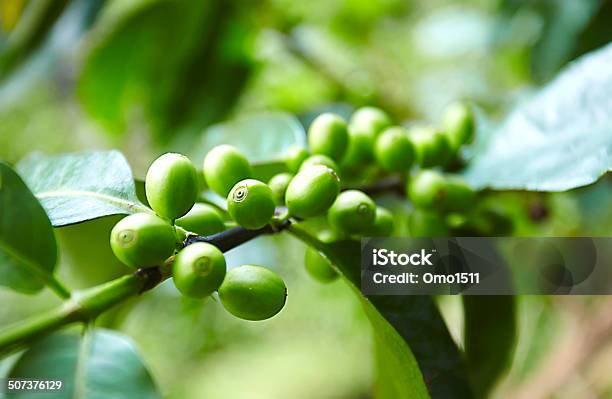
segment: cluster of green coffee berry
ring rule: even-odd
[[[227,199],[227,213],[234,222],[246,229],[257,230],[284,218],[291,218],[294,222],[321,218],[329,229],[326,240],[390,235],[394,229],[394,217],[388,210],[379,206],[364,192],[353,189],[341,190],[341,177],[351,178],[363,171],[374,169],[373,179],[392,173],[406,178],[408,197],[421,213],[421,219],[451,212],[463,212],[471,206],[475,195],[474,191],[458,177],[437,171],[452,162],[461,146],[470,140],[473,134],[473,120],[467,106],[459,104],[450,108],[446,114],[444,131],[438,131],[429,127],[407,128],[393,125],[389,117],[380,109],[369,107],[358,109],[348,122],[334,113],[324,113],[315,118],[308,130],[308,148],[293,147],[286,154],[286,172],[273,176],[267,184],[254,178],[253,169],[245,155],[230,145],[219,145],[206,154],[203,164],[203,177],[208,189]],[[282,278],[272,271],[259,266],[245,265],[230,269],[226,274],[226,263],[222,252],[216,246],[202,242],[193,243],[183,248],[183,243],[188,233],[207,236],[223,231],[225,227],[225,213],[211,205],[196,202],[201,189],[196,168],[187,157],[169,152],[153,162],[146,175],[145,186],[147,200],[153,212],[133,214],[119,221],[111,232],[111,246],[117,257],[129,266],[140,268],[160,265],[173,256],[172,273],[175,285],[183,295],[200,298],[217,291],[222,304],[232,315],[251,320],[261,320],[277,314],[285,304],[286,288]],[[327,259],[313,249],[308,249],[305,260],[307,271],[318,280],[325,282],[334,280],[338,275]]]
[[[226,230],[223,212],[209,204],[196,203],[199,192],[198,173],[192,162],[181,154],[168,153],[163,155],[153,162],[146,175],[145,186],[147,200],[155,214],[145,212],[133,214],[122,219],[112,229],[110,241],[113,252],[126,265],[136,268],[143,268],[161,265],[174,255],[172,262],[172,275],[175,286],[184,295],[196,298],[203,298],[217,291],[222,304],[232,315],[249,320],[262,320],[273,316],[284,307],[287,287],[281,277],[269,269],[254,265],[243,265],[226,271],[226,261],[224,255],[216,246],[203,242],[193,243],[183,248],[183,242],[189,232],[206,236]]]

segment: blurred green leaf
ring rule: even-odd
[[[586,28],[600,6],[601,0],[510,0],[505,0],[500,3],[498,31],[497,35],[509,41],[514,39],[510,36],[516,33],[510,27],[516,24],[517,19],[528,15],[538,18],[539,28],[539,34],[531,47],[530,60],[532,73],[536,80],[541,82],[546,81],[555,75],[561,67],[571,59],[577,45],[579,37]]]
[[[43,288],[45,283],[53,280],[53,274],[57,259],[57,245],[51,224],[44,210],[37,200],[17,174],[6,164],[0,162],[0,285],[6,286],[23,293],[32,294]]]
[[[4,77],[14,69],[21,63],[40,45],[59,17],[68,3],[68,0],[38,0],[28,2],[24,11],[20,18],[16,27],[11,32],[5,44],[0,50],[0,79]],[[13,1],[6,1],[10,4]]]
[[[306,135],[304,129],[296,117],[283,112],[268,112],[245,116],[225,123],[211,126],[202,133],[199,143],[195,144],[191,143],[189,155],[192,160],[203,160],[207,152],[217,145],[226,144],[234,146],[244,153],[251,162],[262,164],[271,160],[280,160],[288,148],[294,145],[306,146]]]
[[[112,398],[116,399],[129,398],[162,398],[157,390],[150,374],[131,341],[122,335],[108,330],[98,329],[89,331],[82,337],[73,333],[56,333],[45,338],[36,343],[23,354],[12,368],[9,378],[18,379],[32,379],[63,380],[63,386],[61,391],[45,393],[45,398]],[[16,398],[31,398],[31,392],[21,391],[10,396]]]
[[[562,191],[592,183],[612,168],[612,71],[609,67],[612,62],[612,44],[583,57],[568,68],[531,100],[517,107],[507,118],[501,126],[479,137],[480,142],[475,144],[473,157],[463,173],[466,179],[473,185],[480,188],[505,189],[523,189],[539,191]]]
[[[252,32],[248,24],[237,17],[239,7],[231,1],[217,0],[198,2],[188,2],[153,0],[143,0],[110,8],[92,33],[90,50],[80,75],[77,90],[84,108],[110,132],[122,133],[135,122],[141,122],[142,116],[160,139],[192,124],[200,128],[222,119],[233,106],[249,75],[251,68],[249,49]]]
[[[4,32],[9,32],[14,29],[19,19],[22,14],[26,1],[24,0],[14,0],[12,1],[7,1],[0,3],[0,26]]]
[[[63,226],[110,215],[127,214],[148,210],[136,197],[134,181],[130,167],[123,155],[117,151],[85,151],[56,155],[45,155],[41,153],[33,153],[18,163],[17,169],[24,178],[30,188],[41,202],[55,227]]]
[[[55,229],[58,244],[61,256],[60,260],[59,273],[62,279],[66,284],[75,289],[85,289],[111,280],[129,272],[129,268],[115,257],[110,246],[110,232],[115,225],[124,215],[113,215]]]
[[[509,366],[513,354],[517,331],[515,311],[515,298],[511,296],[462,296],[465,316],[464,332],[464,346],[467,368],[476,396],[485,398],[498,378]]]
[[[318,240],[302,227],[293,225],[289,231],[303,241],[323,252],[343,275],[361,302],[374,330],[377,367],[377,381],[375,389],[378,398],[434,398],[459,398],[464,399],[472,397],[460,352],[452,339],[432,298],[427,296],[380,296],[364,297],[358,288],[360,279],[360,243],[356,241],[342,241],[325,244]]]
[[[609,43],[612,36],[612,26],[609,22],[612,18],[612,2],[608,0],[597,1],[598,7],[588,24],[582,31],[577,39],[577,43],[574,50],[573,59],[584,54],[592,51]]]
[[[274,176],[274,175],[288,171],[287,167],[284,161],[280,161],[260,162],[252,164],[254,178],[264,182],[266,182]]]

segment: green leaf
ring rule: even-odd
[[[545,0],[504,0],[499,3],[497,31],[499,46],[507,45],[521,36],[516,27],[520,16],[531,15],[539,20],[538,34],[529,44],[533,43],[530,49],[529,57],[533,78],[541,82],[549,79],[566,63],[571,59],[578,42],[579,36],[588,26],[591,20],[597,13],[602,2],[598,0],[584,0],[580,1],[568,0],[549,1]],[[606,36],[606,41],[610,38]]]
[[[318,240],[302,226],[292,225],[289,230],[293,235],[324,253],[342,274],[361,302],[374,330],[377,371],[376,398],[404,398],[408,399],[429,398],[457,398],[464,399],[472,397],[461,354],[452,339],[432,298],[427,296],[380,296],[364,297],[359,289],[361,248],[358,241],[341,241],[326,244]]]
[[[40,45],[44,41],[54,25],[56,21],[60,16],[68,3],[68,0],[41,0],[28,3],[23,14],[14,30],[10,34],[0,52],[0,79],[5,77],[29,57]]]
[[[26,351],[12,368],[9,378],[18,379],[36,379],[63,380],[63,387],[61,391],[43,394],[47,398],[111,398],[115,399],[130,398],[162,398],[157,390],[150,374],[131,341],[121,334],[109,330],[97,329],[86,333],[83,338],[75,333],[56,333],[37,342]],[[11,395],[15,398],[24,398],[31,397],[31,393],[24,391]]]
[[[62,279],[71,287],[75,289],[84,289],[104,283],[119,277],[130,271],[128,267],[117,259],[111,248],[109,239],[112,228],[124,215],[115,215],[96,219],[55,229],[59,249],[61,256],[59,268],[62,272]]]
[[[477,397],[486,397],[499,376],[509,367],[514,351],[517,329],[515,311],[515,298],[511,296],[462,296],[465,316],[464,335],[465,356],[468,372]]]
[[[191,147],[190,158],[194,160],[203,160],[207,152],[217,145],[226,144],[232,145],[244,153],[251,162],[264,164],[272,159],[280,160],[288,148],[295,145],[306,146],[306,134],[298,119],[291,115],[283,112],[267,112],[242,117],[228,122],[212,126],[205,130],[201,136],[199,143]]]
[[[56,227],[77,223],[105,216],[149,211],[136,197],[134,181],[131,170],[124,156],[119,151],[86,151],[56,155],[46,155],[35,152],[18,163],[17,169],[35,195],[41,202],[53,224]]]
[[[563,191],[595,182],[601,175],[612,169],[612,71],[609,66],[612,62],[612,44],[579,59],[529,101],[515,109],[500,127],[479,138],[480,142],[475,143],[474,154],[463,174],[470,183],[478,188],[507,189],[522,189],[542,191]]]
[[[42,207],[18,175],[6,164],[0,162],[0,284],[11,288],[22,293],[33,294],[43,288],[45,283],[54,283],[53,274],[57,259],[57,245],[51,224]]]
[[[113,2],[90,36],[90,50],[85,60],[77,86],[78,95],[85,109],[110,132],[121,135],[132,124],[141,122],[143,117],[153,132],[161,138],[194,125],[198,130],[225,117],[236,101],[246,82],[252,68],[248,51],[254,32],[238,11],[246,6],[237,7],[232,1],[216,0],[197,2],[183,2],[156,0],[140,0],[131,2]]]

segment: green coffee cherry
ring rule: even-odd
[[[301,165],[300,170],[316,165],[323,165],[334,170],[337,174],[339,169],[337,164],[332,159],[327,156],[323,155],[312,155],[303,161]]]
[[[415,152],[414,147],[408,136],[407,130],[401,127],[393,127],[387,129],[381,133],[376,141],[375,152],[376,158],[379,164],[386,170],[392,172],[405,172],[409,170],[413,164],[415,156]]]
[[[165,153],[154,161],[149,168],[145,180],[145,189],[147,199],[152,209],[160,216],[173,220],[186,214],[195,203],[198,193],[198,178],[196,169],[192,162],[186,157],[180,154],[172,153]]]
[[[336,280],[339,276],[335,269],[331,265],[330,261],[315,249],[309,246],[306,250],[304,264],[305,262],[305,268],[308,274],[317,281],[324,283],[328,283]]]
[[[285,204],[285,194],[288,186],[293,177],[293,175],[289,173],[281,173],[274,176],[269,180],[268,185],[272,191],[275,204],[280,206]]]
[[[451,226],[452,236],[483,236],[490,237],[511,235],[514,228],[514,224],[512,218],[508,215],[506,211],[496,206],[488,205],[483,206],[481,205],[464,215],[460,223],[456,223]],[[452,225],[448,221],[451,215],[447,219],[447,224]]]
[[[415,207],[426,208],[431,208],[442,209],[443,207],[446,195],[446,181],[441,173],[431,170],[423,170],[416,173],[408,184],[407,191],[409,198]]]
[[[424,168],[429,168],[435,166],[444,166],[448,164],[453,155],[453,151],[446,135],[429,127],[413,127],[409,132],[409,136],[414,146],[417,160],[420,166]]]
[[[473,207],[476,199],[476,193],[461,177],[454,175],[446,175],[446,196],[443,201],[443,206],[444,210],[458,212],[465,211]]]
[[[307,149],[298,146],[293,146],[288,150],[286,154],[285,161],[287,168],[291,173],[296,173],[298,172],[303,161],[309,157],[310,155]]]
[[[245,265],[229,270],[218,292],[222,304],[226,310],[235,316],[246,320],[257,321],[270,318],[277,314],[284,307],[287,292],[285,284],[281,277],[274,272],[264,267],[252,265]]]
[[[211,150],[204,159],[203,170],[205,180],[210,189],[219,195],[225,197],[236,183],[245,179],[251,178],[253,173],[250,165],[247,159],[243,154],[233,147],[228,145],[219,145]]]
[[[331,113],[324,113],[315,118],[308,129],[308,144],[313,154],[318,154],[325,155],[335,160],[340,160],[345,154],[348,144],[348,132],[347,123],[338,115]]]
[[[415,209],[410,215],[408,221],[408,228],[412,237],[445,237],[449,236],[449,230],[443,215],[436,211],[420,209]]]
[[[514,222],[511,216],[503,209],[493,206],[486,206],[478,209],[473,217],[471,222],[477,229],[479,235],[486,236],[504,236],[511,235],[514,229]]]
[[[416,207],[429,208],[449,212],[458,212],[466,210],[473,206],[476,195],[475,191],[464,181],[460,177],[452,175],[446,175],[430,170],[422,170],[414,176],[412,180],[408,185],[407,191],[410,199]]]
[[[181,293],[186,296],[196,298],[202,298],[211,294],[219,288],[223,281],[226,273],[226,263],[223,253],[216,247],[210,244],[201,242],[197,242],[190,245],[181,250],[175,258],[172,271],[174,284]]]
[[[110,241],[111,247],[116,257],[125,264],[134,268],[147,267],[160,265],[169,257],[173,254],[177,244],[177,238],[173,226],[163,219],[155,215],[147,213],[137,213],[128,216],[122,219],[113,227],[110,237]]]
[[[355,190],[348,190],[339,194],[333,205],[329,208],[328,215],[328,221],[333,229],[348,235],[352,235],[362,233],[371,228],[375,221],[376,209],[376,204],[371,198],[361,191]]]
[[[247,179],[239,182],[234,186],[228,195],[227,200],[228,211],[233,220],[246,229],[256,230],[262,228],[270,222],[274,214],[275,209],[275,205],[272,191],[269,186],[262,182],[254,179]]]
[[[374,149],[377,137],[382,131],[391,125],[391,120],[382,110],[372,107],[363,107],[354,112],[350,119],[349,128],[349,142],[347,150],[342,160],[341,165],[344,169],[352,169],[360,167],[370,162],[374,157]]]
[[[200,235],[206,236],[218,233],[225,230],[224,217],[218,209],[211,205],[203,203],[196,203],[186,215],[176,220],[175,224],[193,233]]]
[[[444,113],[443,122],[444,131],[453,149],[457,149],[463,145],[470,143],[473,139],[475,131],[475,125],[473,112],[468,105],[462,102],[457,102],[448,106]]]
[[[378,206],[376,209],[375,217],[373,225],[368,231],[368,235],[372,237],[385,237],[391,235],[393,231],[394,227],[394,218],[391,212],[385,208]]]
[[[331,169],[323,165],[315,165],[301,170],[290,182],[285,195],[286,204],[290,214],[297,217],[304,218],[309,218],[320,215],[327,211],[337,197],[340,190],[340,181],[336,173]]]
[[[344,169],[352,169],[359,168],[368,163],[371,162],[374,157],[373,151],[375,142],[375,136],[360,130],[355,130],[351,127],[349,127],[349,143],[345,154],[340,163],[340,167]]]
[[[365,133],[369,135],[374,139],[380,133],[385,129],[391,126],[391,120],[386,113],[378,108],[372,107],[362,107],[355,111],[351,117],[349,125],[353,131]]]

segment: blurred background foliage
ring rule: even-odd
[[[345,114],[358,105],[374,104],[384,108],[399,122],[422,121],[437,122],[443,106],[456,98],[471,98],[494,120],[551,78],[568,62],[612,40],[612,0],[312,0],[305,2],[282,0],[134,0],[0,0],[0,158],[13,163],[35,149],[50,153],[87,149],[120,148],[141,179],[149,163],[160,153],[173,150],[192,154],[207,143],[216,123],[265,111],[294,112],[305,124],[319,110],[332,109]],[[373,376],[369,326],[358,304],[344,284],[319,285],[309,279],[303,268],[303,245],[285,236],[259,239],[229,253],[228,264],[259,263],[275,268],[287,279],[290,293],[285,311],[266,323],[247,323],[228,316],[213,300],[202,302],[182,298],[169,283],[105,315],[99,324],[123,331],[135,340],[163,393],[169,398],[208,397],[255,398],[369,398]],[[558,382],[558,368],[551,359],[563,355],[569,341],[589,334],[601,309],[610,308],[609,298],[522,297],[518,305],[519,338],[512,367],[493,392],[493,397],[511,397],[551,383],[548,393],[556,398],[612,397],[612,339],[601,339],[597,348],[582,347],[577,367]],[[592,186],[557,194],[510,192],[489,194],[490,200],[514,215],[517,235],[608,235],[612,234],[611,181],[608,175]],[[62,252],[60,275],[74,287],[87,287],[127,272],[113,257],[106,237],[116,218],[110,217],[57,230]],[[25,297],[0,288],[0,312],[2,326],[58,303],[48,293]],[[438,300],[451,332],[461,346],[462,338],[461,298],[445,297]],[[402,221],[411,208],[395,197],[380,199],[398,215],[398,233],[406,232]]]

